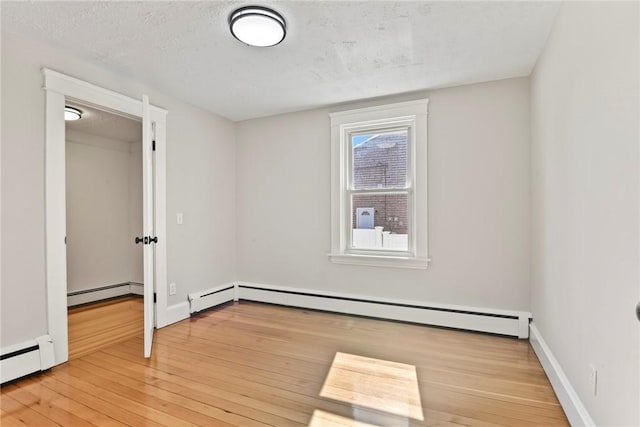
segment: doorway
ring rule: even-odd
[[[65,107],[69,114],[65,114],[66,216],[67,295],[68,311],[69,359],[74,358],[142,334],[144,325],[143,312],[143,248],[139,236],[143,236],[143,221],[142,124],[140,120],[123,115],[119,115],[66,99]]]
[[[166,326],[166,177],[166,153],[165,146],[166,110],[150,105],[146,96],[137,100],[45,68],[43,72],[46,92],[46,155],[45,159],[46,173],[46,259],[48,323],[48,331],[54,346],[55,364],[63,363],[69,359],[68,345],[69,341],[67,321],[67,276],[66,171],[65,104],[75,102],[83,106],[140,121],[142,129],[142,167],[143,235],[139,236],[143,244],[144,276],[143,294],[144,302],[144,357],[150,357],[154,328]]]

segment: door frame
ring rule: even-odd
[[[46,111],[45,120],[45,251],[48,333],[54,343],[55,365],[66,362],[68,357],[66,249],[65,239],[66,233],[66,190],[65,129],[64,113],[65,99],[70,98],[104,109],[142,119],[142,100],[129,97],[47,68],[43,68]],[[167,312],[167,251],[166,226],[166,110],[152,105],[150,109],[150,120],[156,123],[155,130],[156,145],[155,202],[156,235],[159,239],[156,245],[156,328],[166,326]]]

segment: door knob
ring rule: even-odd
[[[636,316],[639,321],[640,321],[640,301],[636,306]]]
[[[156,236],[154,237],[149,237],[149,243],[157,243],[158,241],[158,237]]]
[[[138,244],[143,242],[143,238],[139,237],[136,237],[135,239],[135,243]]]

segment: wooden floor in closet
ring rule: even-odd
[[[143,344],[141,335],[73,360],[50,371],[3,387],[0,396],[1,426],[97,425],[208,426],[445,426],[476,425],[547,426],[568,424],[541,366],[527,341],[510,338],[255,303],[240,302],[209,311],[157,331],[151,360],[142,358]]]
[[[96,303],[92,303],[68,309],[69,359],[72,360],[100,349],[142,334],[143,330],[143,298],[138,296],[127,296]]]

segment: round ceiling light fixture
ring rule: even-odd
[[[240,41],[250,46],[263,47],[273,46],[279,44],[286,37],[286,23],[283,17],[278,13],[271,9],[258,6],[250,6],[237,9],[229,16],[229,24],[230,30],[233,36]]]
[[[65,111],[64,118],[65,116],[65,121],[73,121],[81,119],[82,117],[83,112],[79,109],[73,107],[67,106],[65,106]]]

